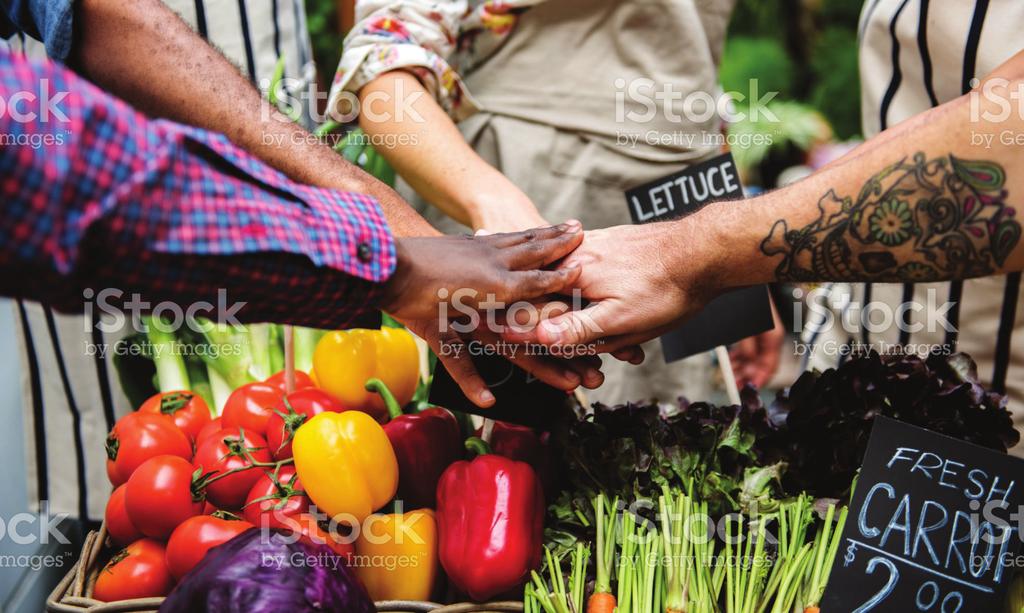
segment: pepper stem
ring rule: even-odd
[[[372,378],[367,380],[364,388],[368,391],[378,393],[382,398],[389,415],[390,419],[395,419],[403,414],[401,407],[392,393],[384,382],[378,378]]]
[[[482,439],[474,436],[466,439],[464,444],[466,449],[479,455],[486,455],[492,453],[492,450],[489,444]]]

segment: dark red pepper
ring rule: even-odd
[[[547,433],[539,434],[529,427],[494,420],[489,440],[489,444],[493,453],[512,459],[530,464],[534,469],[541,481],[546,495],[554,495],[553,487],[554,483],[551,468],[550,451],[547,441]],[[476,436],[481,436],[482,432],[478,428]]]
[[[366,389],[381,394],[391,418],[383,427],[392,445],[399,467],[399,484],[396,498],[403,502],[405,510],[436,507],[437,481],[448,466],[462,458],[464,450],[459,425],[454,416],[445,409],[433,407],[414,414],[404,414],[394,397],[380,379],[370,379],[366,384]]]
[[[493,454],[487,454],[486,444],[479,439],[471,438],[465,442],[468,448],[485,452],[471,461],[459,461],[451,465],[441,477],[437,491],[438,507],[439,559],[449,578],[456,587],[477,601],[484,601],[518,587],[528,579],[530,571],[539,567],[543,537],[544,499],[540,482],[532,468],[528,464]]]

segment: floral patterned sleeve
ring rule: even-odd
[[[450,116],[457,121],[474,113],[478,109],[456,70],[489,54],[511,30],[518,12],[544,0],[453,0],[441,1],[419,0],[358,0],[356,4],[356,25],[345,39],[344,50],[330,93],[329,106],[337,118],[352,118],[354,93],[384,72],[400,69],[414,73]]]

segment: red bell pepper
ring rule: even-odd
[[[453,415],[445,409],[433,407],[414,414],[403,414],[400,406],[385,384],[380,379],[369,379],[366,384],[366,388],[381,395],[391,419],[383,427],[392,445],[399,467],[399,483],[396,498],[403,501],[405,510],[436,507],[437,485],[442,473],[454,462],[461,459],[463,454],[462,437],[458,423]]]
[[[466,440],[466,448],[485,453],[470,461],[459,461],[451,465],[441,477],[437,491],[438,507],[439,559],[452,583],[476,601],[483,601],[516,588],[528,579],[530,571],[539,568],[543,536],[544,500],[540,482],[532,468],[527,464],[489,453],[486,444],[478,438]]]

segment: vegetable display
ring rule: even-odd
[[[419,353],[411,334],[399,328],[296,333],[296,362],[311,370],[280,370],[278,328],[213,326],[201,336],[150,332],[152,343],[244,342],[249,352],[238,359],[203,359],[212,401],[194,387],[195,360],[157,364],[159,394],[141,398],[138,410],[119,419],[107,440],[107,472],[114,487],[104,515],[111,547],[93,593],[100,600],[166,595],[174,587],[160,611],[374,611],[372,600],[473,601],[521,597],[526,613],[814,613],[823,597],[848,511],[846,507],[874,418],[881,414],[1002,451],[1018,441],[1003,398],[980,387],[970,359],[963,355],[889,358],[870,355],[852,359],[836,370],[806,373],[767,404],[750,388],[743,390],[740,405],[631,403],[564,410],[549,433],[502,422],[467,423],[468,417],[429,404],[430,377],[420,380]]]

